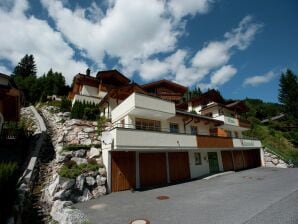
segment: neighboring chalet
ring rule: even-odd
[[[110,126],[102,135],[102,147],[103,161],[107,171],[108,189],[113,192],[130,189],[149,188],[194,179],[210,173],[232,170],[239,170],[261,166],[260,152],[261,144],[259,140],[245,139],[242,132],[249,129],[250,125],[241,115],[248,110],[242,102],[226,102],[217,91],[211,90],[201,96],[193,98],[186,102],[182,102],[183,95],[187,92],[187,88],[171,81],[163,80],[143,85],[139,85],[131,81],[116,70],[98,72],[96,77],[79,74],[75,76],[72,91],[69,96],[73,101],[78,100],[96,99],[102,112],[110,121]]]
[[[1,123],[11,121],[18,121],[20,117],[20,110],[21,104],[20,106],[21,93],[10,76],[0,73],[0,125],[1,127]]]

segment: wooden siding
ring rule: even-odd
[[[136,171],[135,169],[136,165],[135,160],[135,152],[112,152],[112,192],[127,190],[134,188],[136,187],[135,176]]]
[[[197,135],[197,144],[198,148],[233,148],[233,142],[231,138],[227,137],[217,137],[213,136]]]
[[[221,151],[222,162],[223,166],[223,170],[225,171],[229,171],[234,170],[234,165],[233,161],[232,152],[230,151]]]
[[[146,188],[150,187],[161,186],[167,184],[167,177],[166,158],[166,154],[164,153],[140,153],[139,156],[140,180],[140,184],[142,188]]]
[[[170,182],[173,183],[178,182],[185,181],[190,179],[190,174],[189,161],[188,152],[170,152],[169,154],[168,152],[169,166]]]

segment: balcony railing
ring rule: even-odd
[[[155,127],[147,126],[136,126],[132,124],[125,124],[117,123],[109,127],[109,130],[113,137],[114,141],[114,149],[123,149],[128,150],[145,148],[152,149],[160,149],[164,148],[171,149],[184,149],[207,148],[257,148],[261,147],[261,143],[258,139],[240,138],[235,138],[223,136],[215,135],[210,135],[210,133],[201,133],[197,134],[193,133],[177,132],[173,132],[168,128]]]

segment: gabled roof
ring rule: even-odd
[[[225,103],[225,101],[218,91],[217,91],[214,89],[213,89],[206,92],[199,96],[193,98],[188,101],[189,102],[191,102],[193,106],[200,105],[205,105],[209,103],[210,102],[215,102],[223,104]]]
[[[146,90],[149,89],[156,87],[166,87],[176,92],[183,94],[187,91],[188,88],[184,86],[174,82],[167,80],[164,79],[162,80],[157,81],[142,85],[141,87]]]
[[[97,79],[104,82],[110,82],[112,83],[113,81],[123,85],[129,84],[132,81],[129,79],[121,73],[119,71],[115,70],[107,70],[105,71],[99,71],[96,76]]]

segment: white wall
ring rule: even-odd
[[[221,155],[221,151],[218,149],[209,149],[207,150],[191,150],[187,153],[189,153],[189,158],[190,168],[191,178],[197,178],[210,173],[208,158],[208,152],[217,152],[217,153],[219,168],[220,171],[223,171],[223,167]],[[199,152],[201,154],[201,158],[202,164],[200,165],[195,165],[195,159],[194,154],[195,152]]]
[[[80,94],[88,96],[92,96],[97,97],[98,95],[98,88],[86,85],[83,85],[82,89],[80,93]]]

